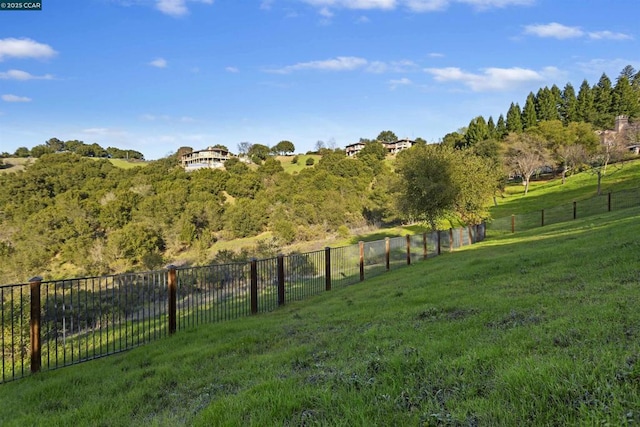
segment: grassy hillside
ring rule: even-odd
[[[497,206],[492,207],[491,211],[492,217],[498,218],[514,214],[528,213],[542,209],[582,200],[597,196],[597,176],[587,171],[568,177],[564,186],[560,179],[532,181],[527,195],[524,194],[524,186],[518,183],[508,184],[502,197],[497,197]],[[627,189],[640,187],[640,159],[609,166],[602,182],[602,193],[619,191]]]
[[[1,159],[3,164],[0,167],[0,173],[15,172],[24,169],[25,165],[34,160],[30,158],[15,158],[5,158]]]
[[[303,302],[290,304],[272,313],[178,333],[172,337],[126,353],[51,372],[0,386],[0,423],[4,425],[256,425],[611,425],[626,425],[640,418],[640,281],[637,264],[640,207],[494,239],[345,288],[332,291]]]

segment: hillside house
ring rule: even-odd
[[[191,171],[203,168],[221,168],[224,166],[224,162],[231,157],[230,153],[226,150],[216,147],[209,147],[206,149],[184,153],[181,157],[181,164],[186,171]]]
[[[388,154],[394,155],[403,150],[410,148],[416,142],[407,138],[406,138],[391,142],[382,142]],[[346,155],[350,157],[358,154],[365,146],[365,144],[361,142],[358,142],[353,144],[347,145],[345,148]]]

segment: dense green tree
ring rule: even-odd
[[[496,125],[494,121],[492,116],[491,115],[487,121],[487,126],[489,133],[489,138],[496,138]]]
[[[295,145],[290,141],[286,140],[282,140],[272,148],[272,151],[278,154],[282,155],[286,155],[286,154],[295,152]]]
[[[255,164],[261,164],[265,160],[266,160],[270,153],[270,148],[265,145],[261,144],[254,144],[249,148],[248,155]]]
[[[548,87],[544,87],[537,91],[535,101],[537,121],[544,121],[557,120],[559,119],[558,112],[558,104],[553,92]]]
[[[456,150],[448,146],[440,145],[413,146],[397,156],[396,169],[400,178],[399,207],[405,216],[426,221],[435,229],[437,221],[455,212],[464,222],[474,223],[486,216],[485,208],[487,200],[492,196],[496,186],[496,176],[487,160],[463,150]]]
[[[560,111],[562,118],[563,123],[566,125],[571,122],[579,121],[577,106],[577,101],[574,87],[569,83],[567,83],[564,88],[562,92],[562,100],[561,104]]]
[[[512,132],[519,133],[523,131],[522,118],[521,119],[522,114],[519,105],[516,103],[511,103],[511,104],[506,116],[506,129],[508,133]]]
[[[613,90],[611,81],[607,75],[603,73],[598,82],[592,89],[594,100],[594,110],[595,114],[593,124],[598,129],[613,129],[614,117],[612,110],[613,102]]]
[[[497,124],[496,122],[495,137],[498,139],[503,139],[508,133],[506,126],[506,122],[502,114],[501,114],[498,119]]]
[[[456,148],[460,148],[464,146],[466,142],[465,139],[465,134],[457,131],[456,132],[452,132],[445,135],[442,140],[442,145],[451,147]]]
[[[395,133],[389,130],[385,130],[387,131],[381,131],[378,135],[375,140],[381,142],[388,142],[388,143],[397,141],[399,139],[398,138]]]
[[[634,90],[626,74],[621,74],[618,78],[615,86],[612,92],[612,115],[615,116],[624,115],[632,119],[640,116],[640,97],[638,92]]]
[[[594,123],[596,114],[594,104],[594,95],[590,86],[586,79],[582,81],[576,100],[576,113],[578,121],[581,121],[589,123]]]
[[[468,147],[473,145],[490,137],[489,129],[485,120],[483,116],[479,116],[471,120],[467,129],[465,136],[465,145]]]
[[[224,162],[224,166],[226,171],[233,175],[241,175],[249,171],[250,169],[248,165],[242,161],[237,157],[232,157]]]
[[[45,142],[45,145],[49,148],[49,152],[57,152],[65,150],[65,143],[57,138],[51,138]]]
[[[24,158],[29,157],[30,155],[30,151],[28,148],[24,147],[21,147],[17,148],[14,154],[15,157]]]
[[[522,125],[524,130],[534,127],[538,121],[536,110],[536,101],[533,92],[530,92],[526,100],[525,105],[522,111]]]

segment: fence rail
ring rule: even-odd
[[[522,231],[553,224],[627,208],[640,206],[640,188],[608,193],[583,200],[547,208],[532,212],[493,219],[487,226],[487,231],[500,233]]]
[[[2,351],[2,368],[0,384],[43,370],[50,370],[121,352],[182,330],[202,324],[219,322],[270,311],[290,301],[301,300],[335,288],[351,285],[394,268],[439,255],[443,250],[448,251],[483,240],[486,232],[485,223],[475,226],[393,238],[300,254],[282,255],[272,258],[239,263],[182,268],[168,266],[165,270],[131,274],[49,281],[34,276],[28,283],[0,286],[0,344]]]

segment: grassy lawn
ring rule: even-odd
[[[568,177],[564,186],[559,178],[547,181],[532,181],[527,195],[524,195],[524,186],[519,183],[508,184],[502,197],[497,196],[497,206],[490,208],[493,219],[511,215],[531,212],[564,204],[591,198],[597,196],[597,176],[586,171]],[[607,173],[602,181],[602,194],[640,187],[639,175],[640,177],[640,160],[633,160],[620,165],[613,165],[608,168]]]
[[[493,239],[350,286],[258,316],[180,332],[174,336],[125,353],[0,385],[0,424],[12,426],[33,425],[197,425],[287,425],[491,425],[626,425],[640,420],[640,277],[637,266],[640,207]]]
[[[277,156],[277,160],[280,161],[285,172],[291,174],[302,171],[303,169],[314,166],[306,166],[306,161],[310,158],[314,159],[314,164],[317,164],[321,157],[320,155],[307,155],[302,154],[295,156]],[[297,163],[292,163],[293,157],[297,157]]]

